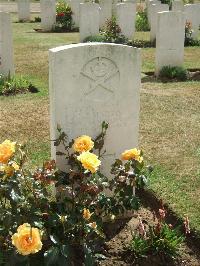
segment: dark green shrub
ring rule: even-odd
[[[136,31],[149,31],[150,29],[148,22],[147,13],[147,11],[145,10],[143,11],[139,11],[137,12],[135,25]]]
[[[188,72],[184,67],[172,66],[164,66],[161,70],[159,76],[162,79],[176,79],[182,81],[187,80],[188,78]]]
[[[34,20],[34,22],[41,22],[41,18],[39,17],[35,17]]]

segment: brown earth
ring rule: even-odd
[[[99,265],[104,266],[129,266],[133,265],[142,266],[200,266],[200,252],[199,245],[200,241],[195,237],[193,231],[186,239],[180,251],[180,256],[173,260],[169,258],[158,256],[160,255],[149,256],[146,258],[140,259],[136,259],[131,252],[127,250],[131,240],[131,233],[137,229],[138,221],[138,217],[142,217],[143,221],[149,223],[153,223],[154,218],[153,211],[156,211],[159,206],[158,200],[149,192],[145,192],[143,199],[143,206],[139,211],[135,212],[134,216],[127,221],[119,221],[116,223],[110,224],[110,228],[107,228],[111,235],[108,235],[108,240],[105,246],[105,253],[106,259],[100,262]],[[178,218],[172,213],[168,209],[167,214],[167,222],[169,222],[175,226],[178,222]],[[118,229],[117,233],[111,234]]]

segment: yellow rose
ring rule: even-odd
[[[12,164],[4,165],[0,166],[0,171],[4,172],[5,174],[5,176],[3,177],[4,181],[7,177],[9,177],[13,176],[15,171],[19,170],[19,165],[17,165],[14,161]]]
[[[83,136],[79,136],[81,137],[75,139],[74,141],[73,148],[75,152],[84,152],[89,151],[94,147],[94,143],[91,138],[91,137],[84,135]]]
[[[82,164],[83,167],[87,170],[91,171],[91,173],[95,173],[98,169],[99,165],[100,167],[101,162],[95,154],[88,152],[84,152],[80,154],[77,158]]]
[[[97,226],[96,222],[91,222],[93,223],[89,223],[89,226],[93,228],[94,229],[98,228],[97,227]]]
[[[83,217],[85,220],[89,220],[92,214],[90,213],[89,209],[84,208],[83,213]]]
[[[15,151],[15,147],[16,143],[14,142],[9,141],[11,140],[5,140],[4,142],[0,144],[0,163],[2,163],[6,164],[8,161],[13,155]]]
[[[122,156],[122,160],[131,160],[133,159],[138,161],[141,162],[143,161],[143,157],[141,156],[139,155],[141,155],[141,151],[135,148],[134,149],[126,150],[122,153],[121,158]]]
[[[30,224],[26,223],[24,223],[24,224],[18,227],[17,232],[12,237],[12,243],[16,248],[19,254],[26,256],[27,255],[36,253],[42,249],[42,245],[40,232],[38,228],[31,227]]]

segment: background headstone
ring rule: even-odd
[[[176,0],[172,1],[172,11],[182,11],[183,13],[184,9],[184,5],[182,0]]]
[[[121,29],[122,34],[129,39],[132,39],[135,31],[135,27],[136,11],[136,4],[128,2],[124,3],[117,4],[117,23]]]
[[[150,7],[150,16],[151,20],[150,25],[150,40],[153,44],[155,42],[156,36],[157,25],[158,17],[158,12],[167,11],[169,11],[169,6],[168,4],[164,4],[158,3],[160,4],[152,4]]]
[[[151,13],[150,15],[151,11],[151,5],[154,4],[160,4],[160,1],[156,0],[147,0],[146,4],[147,10],[147,14],[149,25],[150,27],[151,21]]]
[[[101,8],[100,13],[100,28],[103,28],[106,24],[106,22],[112,18],[112,0],[99,0],[100,8]]]
[[[47,31],[51,31],[53,28],[56,22],[56,1],[54,0],[40,0],[41,14],[41,24],[42,30]]]
[[[29,21],[30,19],[30,1],[28,0],[19,0],[17,1],[18,7],[18,15],[19,21]]]
[[[8,13],[0,12],[0,74],[2,74],[6,76],[10,74],[11,75],[15,74],[14,73],[14,68],[13,49],[13,41],[12,32],[11,15]]]
[[[80,3],[84,3],[84,0],[72,0],[70,1],[70,5],[72,12],[72,17],[74,24],[75,27],[79,27],[79,23],[80,11]]]
[[[85,38],[89,36],[93,36],[99,34],[100,13],[100,9],[99,4],[95,3],[83,3],[81,4],[80,5],[80,25],[79,29],[80,33],[80,41],[82,42]]]
[[[124,150],[137,147],[138,143],[139,115],[139,100],[141,76],[141,71],[140,67],[141,63],[140,53],[140,49],[135,48],[123,45],[99,43],[87,43],[83,44],[69,45],[55,48],[50,50],[50,91],[51,139],[57,138],[57,124],[65,131],[70,139],[75,138],[81,135],[85,134],[95,138],[100,132],[100,126],[103,120],[109,123],[109,127],[105,141],[106,154],[102,163],[102,169],[104,173],[109,174],[111,163],[113,163],[114,159],[119,157]],[[56,159],[58,167],[63,170],[66,169],[66,162],[60,156],[56,156],[56,150],[61,150],[61,147],[55,147],[52,142],[52,157]]]
[[[171,11],[167,12],[158,12],[158,21],[156,37],[156,75],[158,75],[160,70],[164,66],[180,66],[183,64],[184,56],[184,46],[185,24],[185,13],[178,11],[176,12]]]
[[[185,17],[187,22],[191,22],[192,26],[192,28],[194,31],[192,35],[192,37],[196,39],[198,37],[200,21],[200,4],[188,4],[184,6],[184,10],[186,17]]]

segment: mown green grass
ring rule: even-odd
[[[200,188],[200,169],[199,165],[200,153],[200,110],[199,106],[200,92],[200,86],[199,82],[164,83],[157,82],[147,82],[142,84],[141,97],[140,128],[140,146],[144,151],[146,162],[156,166],[151,181],[151,186],[156,192],[161,197],[180,215],[189,215],[192,226],[200,231],[200,221],[199,212],[200,200],[199,196]],[[58,46],[78,42],[79,37],[79,33],[39,33],[33,30],[33,28],[40,28],[40,23],[13,23],[15,59],[16,73],[29,78],[41,91],[37,94],[20,95],[13,97],[0,97],[0,142],[7,138],[26,143],[30,161],[28,166],[34,167],[50,157],[49,114],[48,85],[48,49]],[[189,68],[200,68],[200,48],[196,47],[185,48],[185,66]],[[154,66],[155,48],[142,49],[142,71],[154,71]],[[136,38],[145,39],[149,39],[149,33],[140,33],[136,33]],[[12,21],[16,21],[15,14]]]

